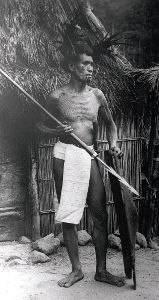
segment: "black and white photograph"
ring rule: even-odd
[[[0,0],[0,287],[0,300],[159,300],[159,42],[159,0]]]

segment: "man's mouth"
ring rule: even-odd
[[[86,77],[88,78],[92,78],[92,74],[87,74]]]

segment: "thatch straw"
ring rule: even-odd
[[[0,50],[1,64],[8,73],[14,79],[24,88],[33,95],[40,101],[43,101],[50,91],[58,86],[67,82],[69,77],[60,67],[62,56],[58,50],[59,44],[56,42],[62,40],[61,31],[64,27],[66,22],[70,22],[78,11],[77,17],[83,22],[84,15],[83,10],[80,9],[80,1],[70,0],[58,0],[54,1],[48,0],[27,0],[19,1],[21,0],[5,1],[1,1],[0,22]],[[124,57],[120,55],[118,51],[114,51],[113,57],[103,57],[100,62],[96,65],[94,74],[93,85],[97,85],[103,90],[112,109],[115,107],[123,111],[126,110],[127,97],[129,100],[129,112],[130,108],[130,102],[134,100],[133,90],[135,84],[125,72],[126,69],[131,69],[130,65]],[[88,18],[85,18],[84,21],[88,26],[89,33],[92,39],[97,40],[99,37],[99,28],[90,22],[88,25]],[[3,89],[6,84],[2,78],[1,89],[1,93],[3,93]],[[124,102],[123,106],[119,105]]]
[[[148,86],[150,92],[155,92],[156,96],[159,96],[159,65],[157,65],[148,69],[140,69],[132,70],[132,72],[133,76],[137,78],[138,81],[142,82],[146,85]]]

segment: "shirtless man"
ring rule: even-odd
[[[97,118],[99,111],[105,122],[107,130],[107,138],[109,143],[109,147],[120,154],[120,149],[116,146],[117,134],[116,127],[113,120],[104,95],[103,95],[102,91],[96,88],[91,88],[88,84],[92,78],[93,68],[93,54],[91,49],[87,46],[77,47],[76,55],[72,55],[69,60],[67,57],[67,66],[71,76],[70,82],[66,85],[52,92],[47,103],[47,107],[49,111],[65,124],[64,129],[57,125],[56,129],[50,128],[44,123],[39,123],[38,128],[44,133],[59,137],[61,142],[68,144],[75,144],[76,143],[68,133],[73,132],[83,141],[88,145],[93,145],[93,122],[97,122]],[[107,220],[105,196],[105,190],[97,164],[96,159],[91,159],[91,169],[87,201],[90,210],[92,215],[94,225],[93,236],[96,254],[96,269],[95,280],[112,284],[120,287],[124,285],[124,279],[109,273],[106,269],[107,235]],[[67,223],[62,223],[64,239],[72,267],[72,272],[63,279],[58,282],[59,286],[64,287],[69,287],[84,277],[79,258],[77,232],[76,225]],[[55,158],[54,158],[54,176],[58,200],[60,201],[60,197],[62,187],[64,160]]]

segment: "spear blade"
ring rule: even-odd
[[[137,190],[125,180],[125,178],[121,176],[111,167],[106,164],[103,160],[98,157],[95,158],[99,161],[100,161],[100,162],[106,169],[106,170],[117,178],[118,178],[119,181],[124,185],[133,193],[138,196],[140,196]]]

